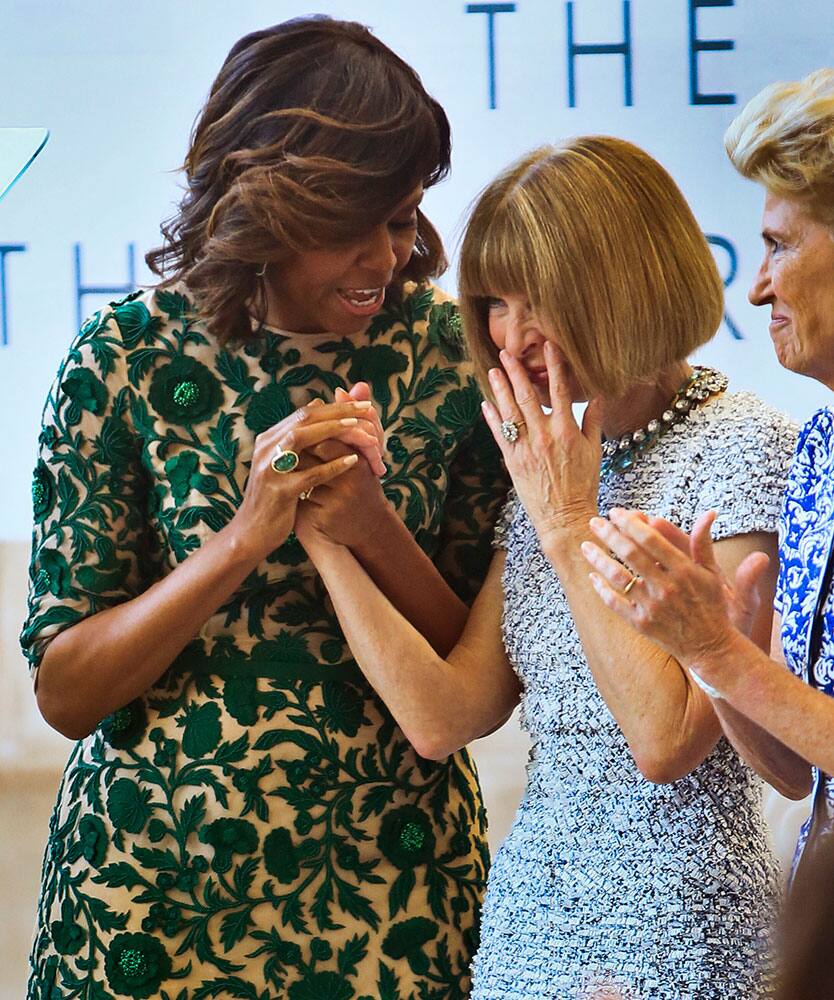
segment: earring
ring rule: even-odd
[[[264,277],[267,268],[267,264],[265,261],[260,268],[255,272],[257,277]]]

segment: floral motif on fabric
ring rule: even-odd
[[[460,1000],[467,995],[488,863],[485,817],[474,767],[464,751],[439,764],[420,759],[357,670],[316,571],[294,534],[255,569],[151,690],[107,717],[71,754],[51,821],[33,953],[29,998],[159,997],[163,1000],[288,997],[292,1000]],[[241,500],[255,436],[312,398],[332,399],[336,388],[366,378],[380,403],[388,444],[385,495],[452,585],[467,599],[476,594],[490,557],[489,536],[507,484],[483,420],[471,367],[463,358],[456,307],[431,287],[411,288],[356,338],[294,336],[265,328],[221,346],[207,335],[185,287],[134,295],[96,314],[74,340],[47,400],[32,493],[35,525],[29,611],[21,643],[35,671],[49,641],[64,628],[137,595],[172,569],[231,519]]]

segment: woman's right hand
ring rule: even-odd
[[[293,528],[300,495],[343,474],[362,458],[373,467],[380,461],[380,444],[373,422],[367,418],[372,405],[364,401],[349,400],[331,404],[308,404],[257,436],[242,504],[226,529],[235,536],[238,549],[245,552],[255,565],[285,541]],[[327,440],[338,440],[354,449],[352,453],[324,463],[304,461],[304,452]],[[279,450],[297,454],[300,460],[293,470],[283,473],[275,470],[270,462]]]

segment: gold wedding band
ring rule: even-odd
[[[631,579],[628,582],[622,591],[623,595],[628,595],[632,589],[642,578],[638,575],[632,575]]]

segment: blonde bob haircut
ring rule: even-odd
[[[637,382],[651,382],[663,368],[680,361],[713,336],[723,316],[723,286],[708,245],[684,197],[666,170],[644,151],[627,141],[605,136],[579,137],[557,147],[540,147],[510,167],[482,192],[471,213],[461,247],[459,270],[460,306],[468,347],[484,392],[490,396],[486,373],[500,362],[488,332],[488,297],[524,293],[541,321],[549,324],[585,394],[615,397]]]
[[[767,87],[752,99],[730,125],[725,135],[725,148],[735,168],[744,176],[761,184],[774,195],[799,201],[814,220],[834,228],[834,68],[818,69],[800,81],[776,83]]]

